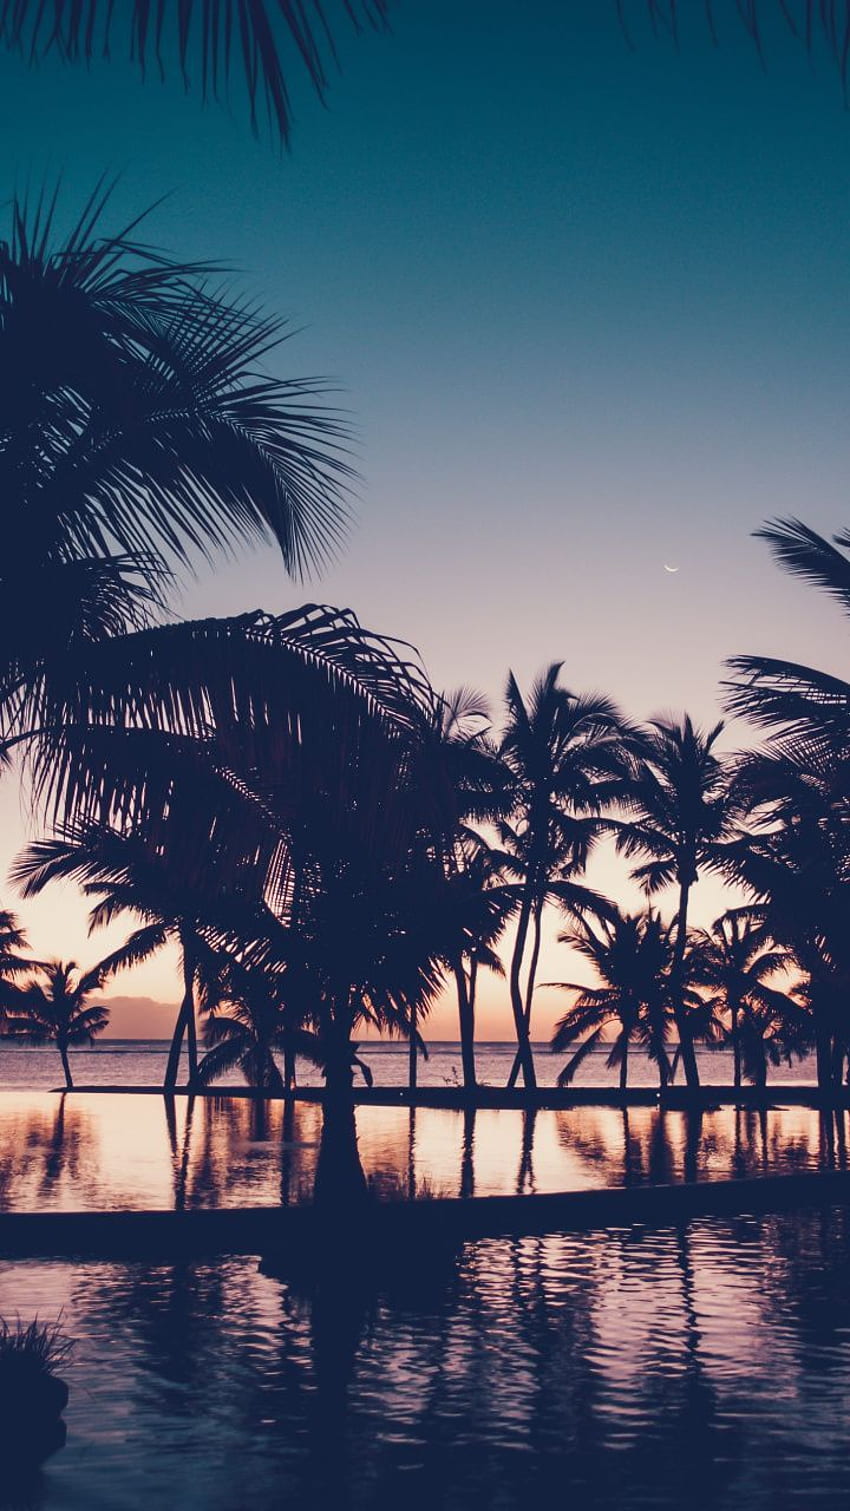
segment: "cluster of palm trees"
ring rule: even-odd
[[[63,1048],[103,1025],[85,1000],[111,976],[173,940],[182,954],[182,994],[165,1084],[175,1086],[185,1044],[190,1085],[239,1065],[260,1088],[291,1084],[298,1054],[323,1067],[330,1099],[346,1100],[358,1062],[356,1035],[365,1025],[408,1039],[414,1080],[424,1018],[447,980],[456,983],[465,1085],[475,1086],[475,1001],[481,970],[500,970],[503,935],[517,1051],[511,1081],[536,1086],[531,1030],[545,912],[554,906],[595,965],[633,949],[637,978],[623,989],[614,1049],[622,1069],[633,1038],[699,1085],[695,1044],[727,1021],[741,1074],[752,1074],[760,1053],[786,1053],[811,1036],[824,1089],[843,1082],[848,1056],[847,787],[850,687],[808,669],[760,660],[736,661],[727,702],[769,730],[762,752],[722,758],[716,749],[721,726],[703,732],[686,717],[637,727],[607,698],[570,692],[553,664],[525,697],[511,675],[501,733],[477,695],[437,696],[410,646],[367,632],[351,613],[311,603],[286,614],[181,622],[169,610],[170,585],[198,559],[252,538],[273,542],[295,578],[337,549],[345,524],[349,470],[343,429],[314,384],[270,377],[264,368],[281,328],[210,281],[208,268],[177,264],[140,243],[132,226],[113,238],[101,233],[105,190],[61,238],[54,203],[14,204],[10,237],[0,245],[0,471],[8,519],[0,578],[0,755],[19,761],[47,833],[18,859],[13,878],[28,896],[57,878],[73,878],[93,900],[92,926],[130,915],[136,926],[124,945],[86,974],[55,964],[26,987],[5,970],[6,1029],[52,1035]],[[756,976],[731,988],[720,967],[721,936],[699,945],[688,926],[691,890],[706,870],[721,874],[747,894],[746,916],[728,923]],[[844,552],[794,520],[763,531],[782,563],[850,602],[850,563]],[[650,898],[668,890],[675,915],[667,926],[652,911],[629,923],[586,880],[591,854],[604,841],[615,845]],[[564,1047],[604,1026],[584,988],[557,1033]],[[197,1014],[207,1017],[207,1055],[197,1053]]]

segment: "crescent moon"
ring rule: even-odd
[[[676,573],[680,570],[678,566],[671,566],[664,562],[664,570],[669,573]]]

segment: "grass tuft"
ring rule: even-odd
[[[65,1335],[62,1326],[62,1312],[53,1323],[41,1323],[37,1316],[25,1325],[18,1316],[13,1323],[0,1316],[0,1369],[11,1366],[51,1374],[67,1360],[75,1343]]]

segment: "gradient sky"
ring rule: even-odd
[[[696,7],[679,47],[653,37],[640,0],[631,0],[631,49],[618,25],[613,1],[405,0],[389,34],[345,38],[327,107],[296,89],[297,127],[289,154],[252,138],[241,109],[223,110],[116,63],[82,71],[0,57],[0,124],[7,190],[62,174],[69,215],[103,172],[122,175],[113,200],[115,222],[168,194],[148,222],[148,239],[184,258],[216,258],[239,270],[239,282],[298,329],[274,359],[281,373],[331,375],[356,427],[361,484],[352,539],[331,572],[304,587],[288,582],[271,550],[204,574],[184,592],[185,615],[286,608],[311,597],[355,608],[366,625],[418,644],[436,686],[477,685],[498,701],[508,665],[525,684],[551,660],[563,660],[566,685],[610,691],[634,717],[686,708],[703,722],[716,718],[723,658],[738,651],[781,654],[846,672],[846,631],[837,608],[780,573],[751,533],[766,517],[794,513],[826,532],[846,525],[850,214],[850,121],[833,64],[796,43],[780,23],[765,29],[765,67],[727,7],[716,49]],[[86,942],[76,897],[59,889],[22,911],[35,953],[93,960],[115,936]],[[170,998],[174,990],[166,960],[117,982],[116,992]],[[0,794],[4,864],[25,835],[19,795],[10,778]],[[505,988],[494,982],[484,990],[482,1036],[510,1037]],[[549,948],[540,977],[572,975],[564,949]],[[595,879],[624,896],[621,867],[603,859]],[[709,922],[722,902],[716,887],[697,899],[697,919]],[[432,1019],[434,1037],[456,1037],[451,1005]],[[558,1000],[543,1001],[535,1031],[547,1033]]]

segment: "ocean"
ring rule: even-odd
[[[103,1040],[93,1048],[69,1051],[74,1083],[85,1086],[161,1086],[168,1050],[167,1040]],[[62,1069],[57,1052],[52,1048],[0,1043],[0,1088],[48,1089],[62,1085]],[[408,1048],[404,1042],[369,1041],[362,1044],[359,1052],[372,1071],[376,1085],[394,1087],[408,1084]],[[463,1084],[459,1042],[438,1042],[429,1046],[429,1058],[419,1060],[418,1079],[421,1086],[451,1087]],[[506,1083],[513,1060],[514,1046],[503,1042],[480,1043],[475,1056],[480,1084],[501,1087]],[[612,1087],[617,1084],[618,1071],[606,1067],[606,1048],[587,1056],[574,1083],[578,1086]],[[732,1083],[732,1054],[726,1050],[702,1050],[697,1054],[704,1083],[720,1085]],[[814,1057],[769,1070],[769,1084],[816,1084]],[[553,1086],[566,1057],[552,1054],[546,1041],[534,1045],[538,1079],[542,1086]],[[629,1066],[629,1084],[636,1087],[657,1085],[657,1071],[648,1059],[633,1051]],[[298,1081],[305,1086],[322,1085],[321,1073],[308,1063],[298,1063]],[[242,1077],[236,1072],[220,1085],[243,1086]]]

